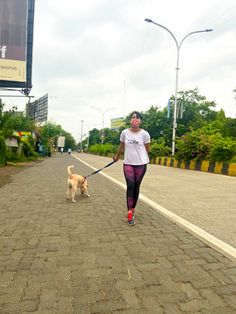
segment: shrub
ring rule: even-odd
[[[165,156],[169,156],[171,152],[171,149],[167,146],[165,144],[165,140],[162,138],[161,137],[158,141],[154,140],[151,141],[150,148],[150,157],[151,159],[158,156],[162,157]]]
[[[22,150],[25,157],[36,157],[37,155],[33,148],[30,144],[29,142],[23,142],[22,145]]]
[[[210,161],[217,162],[224,162],[232,160],[236,154],[236,141],[233,140],[229,138],[225,138],[221,137],[216,139],[215,140],[210,150]]]
[[[5,164],[6,162],[6,149],[5,140],[3,136],[0,136],[0,164]]]
[[[203,128],[197,130],[182,136],[178,141],[177,139],[176,147],[177,151],[175,156],[177,160],[181,160],[188,161],[193,159],[198,160],[208,160],[209,158],[211,148],[214,142],[219,138],[221,138],[221,135],[215,130],[209,130],[203,127]]]
[[[183,135],[178,141],[177,139],[176,146],[177,151],[175,155],[175,156],[177,160],[181,160],[188,161],[197,157],[198,155],[198,139],[191,133],[187,133],[189,134]]]
[[[16,147],[8,147],[6,150],[6,160],[9,161],[15,162],[17,161],[21,161],[21,159]]]
[[[115,153],[117,148],[117,146],[116,145],[108,144],[96,144],[91,146],[90,146],[88,151],[92,153],[97,154],[104,156],[108,155],[110,153]]]

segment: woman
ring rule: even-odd
[[[148,154],[150,149],[150,137],[149,133],[140,127],[142,121],[142,117],[140,113],[136,111],[133,111],[130,116],[130,120],[131,128],[123,130],[120,136],[120,144],[118,148],[117,152],[113,159],[116,161],[118,160],[122,152],[124,152],[124,164],[123,168],[126,181],[127,185],[127,190],[126,197],[127,201],[128,217],[128,225],[134,226],[135,224],[134,216],[135,212],[135,207],[138,201],[140,185],[145,174],[149,160]]]

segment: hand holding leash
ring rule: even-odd
[[[113,161],[116,162],[117,162],[119,158],[117,157],[119,156],[115,155],[113,157]]]

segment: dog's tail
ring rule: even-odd
[[[71,168],[75,167],[73,166],[75,165],[70,165],[72,166],[68,166],[67,169],[68,175],[72,176],[70,175],[72,175]]]

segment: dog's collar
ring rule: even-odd
[[[84,179],[82,183],[82,186],[86,180],[86,177],[83,177]]]

